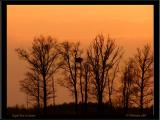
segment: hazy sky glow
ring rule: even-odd
[[[89,44],[94,38],[97,34],[102,33],[107,37],[109,33],[110,37],[115,39],[117,44],[124,47],[125,52],[124,59],[127,59],[128,56],[132,56],[134,54],[137,47],[142,47],[146,43],[153,44],[153,5],[8,5],[7,8],[7,106],[12,106],[26,104],[25,97],[26,97],[24,93],[20,91],[19,81],[24,79],[24,74],[27,70],[24,61],[20,60],[15,52],[15,48],[26,48],[26,49],[32,45],[32,41],[35,36],[43,35],[46,36],[50,35],[55,38],[60,42],[66,40],[73,42],[74,41],[80,41],[83,48],[87,48]],[[56,103],[59,104],[73,101],[68,90],[62,87],[58,86],[56,88],[57,99],[56,97]]]

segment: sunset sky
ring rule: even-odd
[[[24,75],[27,70],[25,62],[20,59],[17,55],[15,51],[16,48],[23,48],[28,49],[32,44],[33,38],[42,35],[46,36],[50,35],[55,38],[60,42],[66,40],[74,42],[75,41],[80,41],[82,46],[84,49],[88,47],[90,42],[92,41],[97,34],[102,33],[106,38],[109,34],[110,37],[115,39],[117,44],[123,47],[125,52],[123,59],[126,60],[130,56],[134,55],[137,47],[142,47],[145,43],[149,43],[153,45],[153,5],[8,5],[7,8],[7,106],[15,106],[16,104],[21,105],[26,105],[26,95],[20,91],[19,81],[24,79]],[[57,97],[56,98],[56,103],[59,104],[66,102],[72,102],[73,99],[67,89],[64,88],[57,85],[56,90]]]

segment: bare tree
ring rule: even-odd
[[[122,75],[122,81],[121,79],[122,85],[121,83],[122,93],[122,103],[124,111],[124,114],[126,114],[128,110],[130,101],[131,100],[131,96],[133,92],[133,85],[135,78],[135,74],[136,72],[134,66],[134,62],[132,58],[130,58],[128,62],[127,61]]]
[[[91,65],[91,70],[93,73],[94,78],[92,82],[93,82],[95,88],[96,96],[98,103],[99,108],[101,109],[103,103],[103,99],[104,89],[106,88],[106,84],[109,70],[111,70],[113,67],[119,60],[122,56],[122,49],[120,48],[116,45],[114,40],[112,40],[108,37],[107,41],[105,41],[105,39],[103,35],[98,35],[94,40],[87,52],[90,65]]]
[[[20,81],[21,90],[26,93],[27,97],[27,109],[28,107],[28,103],[33,102],[31,103],[34,103],[36,101],[37,105],[37,109],[39,113],[40,107],[40,100],[42,99],[42,95],[41,93],[43,92],[40,92],[41,90],[40,82],[42,82],[39,77],[38,74],[32,72],[28,72],[25,74],[26,78]],[[29,102],[29,98],[30,98],[30,102]]]
[[[84,83],[84,98],[85,110],[87,110],[88,96],[90,87],[89,84],[90,86],[89,82],[90,84],[91,73],[90,66],[88,62],[88,58],[83,64],[83,69],[84,73],[83,71]]]
[[[57,64],[57,62],[56,64],[59,54],[59,53],[56,48],[57,47],[57,43],[56,40],[51,37],[50,36],[46,38],[42,36],[39,37],[34,39],[32,46],[32,48],[27,51],[24,49],[19,49],[21,48],[16,49],[17,54],[24,60],[28,63],[29,66],[32,71],[36,71],[41,78],[43,82],[43,95],[44,113],[46,113],[47,105],[47,101],[50,97],[47,95],[50,93],[47,89],[47,86],[50,80],[51,80],[51,76],[52,76],[54,72],[57,68],[57,67],[55,68],[51,67]]]
[[[36,102],[37,106],[37,111],[39,114],[40,110],[40,104],[42,100],[43,96],[41,90],[42,92],[42,88],[41,83],[42,81],[39,76],[36,72],[27,72],[25,75],[25,79],[21,80],[20,83],[20,87],[21,85],[20,90],[22,90],[25,94],[26,92],[27,98],[27,107],[28,109],[28,104],[32,102],[32,104]]]
[[[84,60],[81,57],[76,58],[76,63],[79,63],[80,66],[78,67],[78,64],[77,64],[77,68],[79,68],[79,71],[80,73],[77,76],[79,75],[78,79],[79,78],[79,85],[80,85],[81,102],[83,106],[83,103],[84,103],[84,92],[83,92],[84,85],[83,84],[84,84],[83,80],[82,80],[83,68],[82,68],[82,61]],[[79,72],[77,71],[77,73]],[[78,70],[78,69],[77,69]]]
[[[62,46],[61,53],[63,58],[62,59],[63,66],[61,67],[63,68],[66,75],[65,78],[67,75],[66,81],[63,81],[65,80],[59,82],[61,85],[67,88],[74,94],[75,102],[75,110],[77,113],[78,109],[77,107],[78,103],[78,82],[77,73],[78,75],[77,70],[77,63],[76,59],[80,56],[81,52],[80,48],[80,44],[79,42],[75,44],[72,44],[68,42],[64,42],[63,44],[62,42]]]
[[[136,81],[135,79],[134,84],[135,98],[137,99],[133,99],[134,103],[137,103],[139,105],[140,109],[140,113],[143,114],[143,110],[145,105],[150,103],[153,99],[153,54],[151,50],[151,47],[147,44],[141,49],[137,48],[137,53],[134,58],[136,71],[137,71],[135,75],[136,75]],[[138,103],[136,102],[139,101]]]
[[[107,89],[109,101],[110,106],[112,106],[112,96],[114,89],[115,91],[114,84],[115,80],[117,77],[117,75],[119,71],[119,67],[120,59],[119,59],[112,68],[113,69],[107,72],[108,75],[106,75],[107,79],[106,77],[107,81]]]

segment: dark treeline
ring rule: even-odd
[[[52,114],[60,113],[56,111],[60,108],[60,105],[55,105],[55,97],[57,96],[55,88],[56,83],[66,88],[70,91],[73,96],[74,100],[74,104],[70,105],[63,105],[63,109],[68,108],[67,112],[78,114],[85,114],[95,110],[96,110],[96,113],[103,113],[107,114],[116,113],[121,115],[134,114],[132,113],[142,115],[152,113],[147,111],[146,113],[147,109],[152,110],[153,102],[153,54],[150,45],[146,44],[143,48],[137,48],[135,55],[131,55],[128,60],[122,62],[122,58],[124,58],[124,49],[116,44],[115,40],[111,39],[110,37],[106,38],[101,34],[96,36],[87,49],[82,49],[80,42],[72,43],[67,41],[59,43],[54,39],[50,36],[46,38],[42,36],[35,38],[32,44],[32,48],[27,50],[19,48],[16,51],[20,58],[27,62],[28,66],[28,70],[25,75],[25,79],[20,81],[21,90],[27,95],[27,108],[24,110],[31,110],[31,108],[28,108],[28,104],[32,103],[35,114],[42,114],[46,115],[52,111]],[[74,107],[75,108],[71,110],[69,109]],[[88,104],[90,100],[92,103]],[[95,103],[92,102],[94,99]]]

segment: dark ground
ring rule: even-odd
[[[127,114],[124,114],[124,112],[123,108],[118,107],[116,108],[110,107],[109,105],[105,104],[104,103],[103,108],[100,112],[98,109],[97,104],[93,103],[89,103],[87,109],[86,108],[83,104],[83,107],[80,103],[78,106],[78,110],[77,114],[75,111],[75,107],[73,103],[68,103],[70,104],[65,104],[53,106],[48,106],[47,111],[47,112],[44,116],[43,112],[43,108],[42,110],[41,108],[39,114],[36,107],[28,109],[28,110],[24,108],[14,107],[10,108],[12,107],[7,108],[7,118],[122,118],[135,117],[152,118],[153,116],[153,108],[145,108],[143,113],[144,114],[140,116],[140,112],[139,108],[129,108]]]

